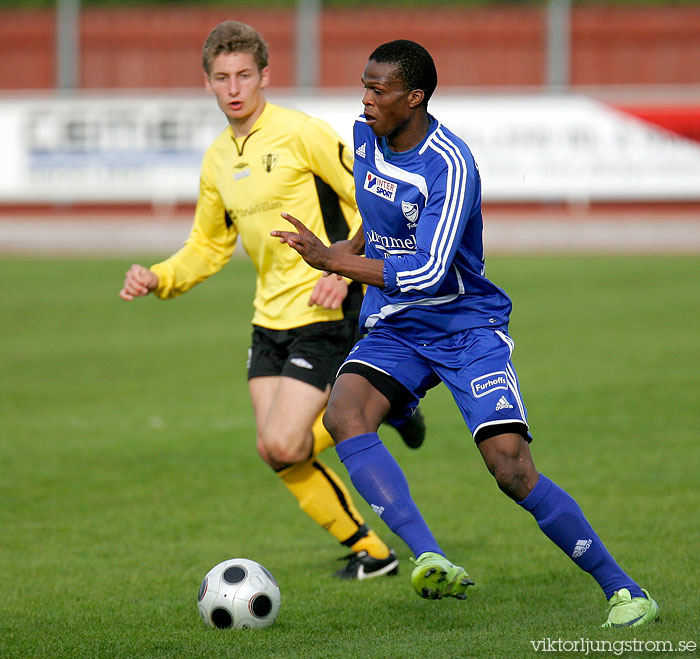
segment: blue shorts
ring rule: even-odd
[[[402,333],[381,327],[372,331],[355,345],[339,370],[339,375],[345,372],[361,373],[372,383],[372,373],[377,373],[377,379],[384,379],[388,376],[402,385],[405,395],[393,397],[385,393],[392,404],[391,417],[396,420],[410,416],[420,400],[429,389],[442,382],[447,386],[473,436],[479,441],[478,433],[488,436],[496,434],[497,427],[512,424],[523,430],[527,441],[531,440],[528,430],[527,413],[520,393],[518,379],[511,360],[514,342],[504,330],[488,328],[477,328],[452,335],[427,344],[413,342]]]

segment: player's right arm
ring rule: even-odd
[[[159,281],[157,275],[147,268],[139,264],[133,264],[126,273],[123,287],[119,293],[119,296],[126,301],[130,301],[137,297],[145,296],[157,288]]]
[[[321,240],[300,221],[287,213],[281,213],[282,217],[293,225],[296,231],[273,230],[270,235],[278,238],[299,253],[306,263],[316,269],[342,276],[359,282],[381,288],[385,288],[384,267],[384,259],[366,258],[350,251],[326,246]]]
[[[219,191],[213,182],[217,179],[214,159],[208,151],[203,161],[199,195],[192,230],[185,244],[180,250],[164,261],[151,266],[150,270],[158,279],[157,287],[153,289],[154,294],[163,299],[175,297],[183,293],[218,271],[230,260],[236,244],[237,232],[234,223],[228,215]]]

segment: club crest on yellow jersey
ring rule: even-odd
[[[270,154],[263,154],[261,158],[263,166],[268,173],[275,167],[278,162],[279,158],[279,154],[268,153]]]

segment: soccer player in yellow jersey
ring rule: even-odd
[[[229,124],[204,154],[201,171],[200,190],[191,233],[183,248],[169,258],[148,268],[135,264],[128,270],[120,295],[125,301],[152,293],[163,299],[178,296],[221,269],[231,258],[238,236],[257,269],[257,277],[248,378],[257,427],[257,450],[264,461],[274,469],[308,515],[351,551],[343,568],[335,576],[348,579],[364,579],[398,572],[398,561],[393,551],[365,524],[342,480],[316,456],[334,443],[320,421],[337,371],[356,338],[362,290],[359,284],[322,276],[293,251],[269,238],[270,231],[278,226],[281,209],[307,219],[312,230],[328,243],[346,239],[357,231],[361,221],[355,204],[352,154],[328,124],[306,114],[267,103],[264,94],[270,78],[266,45],[259,33],[246,24],[227,20],[214,28],[206,39],[202,53],[205,87],[214,95]],[[397,428],[408,446],[421,444],[425,430],[420,416],[411,427]]]

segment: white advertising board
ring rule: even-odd
[[[200,159],[206,148],[226,124],[211,95],[189,93],[156,95],[0,98],[0,203],[147,202],[161,204],[195,201],[197,195]],[[547,201],[588,202],[600,200],[700,200],[700,144],[657,128],[584,96],[513,95],[476,96],[443,94],[432,99],[429,110],[443,123],[468,142],[480,167],[485,201]],[[314,97],[270,95],[270,100],[325,119],[350,143],[353,120],[362,110],[359,94]]]

